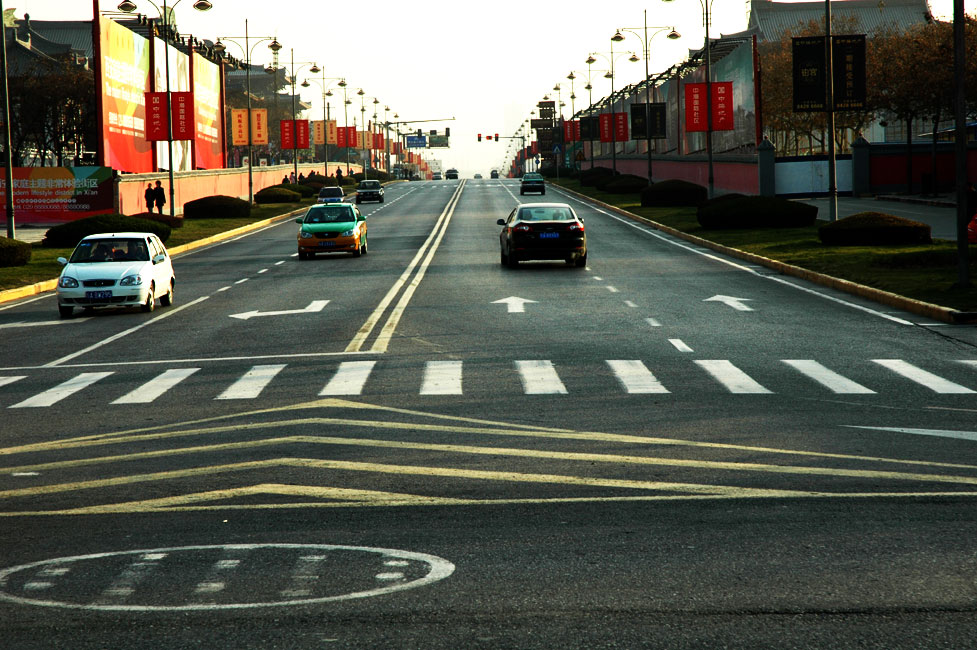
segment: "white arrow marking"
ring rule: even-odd
[[[508,309],[508,313],[525,313],[525,304],[530,303],[536,303],[536,301],[513,296],[495,301],[491,304],[507,304]]]
[[[943,437],[975,441],[977,441],[977,432],[945,430],[938,430],[892,427],[878,427],[847,425],[842,425],[848,428],[854,428],[883,431],[921,435]]]
[[[330,302],[327,300],[317,300],[311,302],[306,308],[302,309],[262,312],[255,310],[247,312],[229,315],[230,317],[245,320],[255,317],[313,313],[320,312]]]
[[[705,302],[712,301],[721,302],[739,311],[754,311],[749,307],[742,303],[751,299],[731,297],[731,296],[717,295],[710,298],[702,300]]]
[[[0,329],[5,328],[32,327],[45,326],[50,326],[66,324],[83,322],[90,319],[92,317],[85,317],[76,319],[51,321],[33,322],[19,322],[0,324]]]

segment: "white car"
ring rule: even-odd
[[[160,239],[153,233],[126,232],[89,235],[79,242],[69,259],[57,258],[64,267],[58,281],[57,294],[59,312],[62,317],[71,317],[75,306],[88,310],[97,307],[139,306],[146,312],[153,311],[157,297],[163,307],[173,304],[175,279],[170,257]]]

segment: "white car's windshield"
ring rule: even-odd
[[[148,249],[145,241],[141,239],[121,238],[119,239],[105,239],[87,240],[80,242],[74,251],[69,261],[73,263],[91,263],[129,261],[149,261]]]

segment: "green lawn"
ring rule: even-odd
[[[560,179],[560,185],[680,231],[730,247],[803,268],[926,302],[962,311],[977,312],[977,247],[971,246],[969,260],[971,288],[954,288],[958,278],[957,242],[938,240],[929,245],[902,246],[854,247],[824,246],[818,238],[817,225],[805,228],[732,230],[705,230],[697,222],[695,207],[651,208],[640,207],[640,196],[610,194],[588,187],[582,187],[577,180]]]
[[[187,220],[181,228],[174,228],[166,244],[167,248],[171,248],[208,237],[252,223],[275,217],[303,207],[312,203],[313,199],[307,199],[302,202],[291,204],[272,204],[259,206],[252,209],[250,217],[241,219],[205,219]],[[61,266],[57,261],[57,257],[68,257],[72,249],[43,248],[39,243],[32,245],[32,254],[30,262],[26,266],[0,268],[0,291],[19,287],[57,278],[61,271]]]

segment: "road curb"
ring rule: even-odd
[[[286,220],[306,211],[307,206],[278,216],[256,222],[202,239],[168,249],[171,256],[175,256],[255,230],[260,229],[278,222]],[[54,290],[57,285],[57,278],[9,290],[0,291],[0,304],[20,299]]]
[[[799,278],[824,286],[838,290],[941,322],[956,324],[970,324],[977,323],[977,312],[964,312],[925,302],[912,299],[896,294],[806,269],[737,249],[732,248],[686,233],[564,187],[559,186],[561,190],[591,202],[622,216],[647,225],[680,239],[732,257],[760,265],[775,270],[781,274]]]

